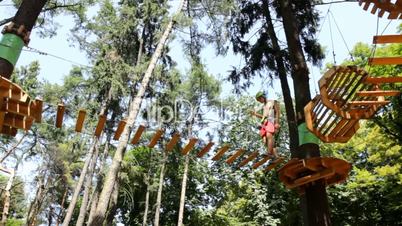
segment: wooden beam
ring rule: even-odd
[[[373,39],[373,44],[377,44],[394,43],[402,43],[402,35],[380,35],[378,36],[374,36]]]
[[[19,115],[10,114],[6,114],[4,118],[3,126],[4,125],[19,129],[28,130],[30,129],[33,123],[33,118],[31,117],[26,117]]]
[[[33,114],[33,115],[35,119],[35,122],[40,123],[41,123],[42,119],[43,105],[43,100],[39,99],[35,99],[33,106],[31,104],[32,108],[31,111],[35,112]]]
[[[244,166],[245,165],[249,162],[253,160],[258,156],[259,152],[257,151],[256,151],[252,153],[246,158],[238,165],[239,168]]]
[[[166,147],[166,151],[170,151],[173,150],[174,147],[178,142],[180,138],[180,134],[176,132],[177,133],[174,133],[171,139],[167,144]]]
[[[401,65],[402,63],[402,57],[378,57],[374,58],[369,58],[368,62],[370,66],[371,65]]]
[[[196,138],[191,138],[186,146],[182,149],[181,154],[183,155],[187,155],[193,148],[197,142],[199,140]]]
[[[99,138],[105,126],[106,120],[106,115],[99,115],[99,118],[98,123],[96,127],[94,135]]]
[[[392,83],[402,83],[402,77],[367,77],[363,82],[363,83],[370,84],[375,84]]]
[[[116,128],[115,134],[113,138],[113,140],[119,140],[120,137],[126,125],[127,121],[125,120],[121,120],[118,125],[117,130]]]
[[[76,132],[81,132],[83,127],[83,125],[86,115],[86,111],[82,109],[80,110],[79,110],[76,124],[75,129]]]
[[[214,142],[209,142],[198,154],[197,152],[197,157],[201,158],[202,157],[211,149],[214,144]]]
[[[384,96],[396,96],[400,94],[400,91],[394,90],[375,90],[373,91],[362,91],[356,92],[356,95],[362,97],[370,97],[375,96],[373,97]]]
[[[245,150],[241,148],[237,150],[234,154],[229,157],[226,161],[227,164],[231,164],[239,157],[244,154]]]
[[[144,125],[140,125],[137,130],[134,136],[131,141],[131,145],[132,144],[134,145],[138,143],[144,130],[145,130],[145,126]]]
[[[2,128],[4,123],[4,120],[6,112],[2,111],[0,111],[0,128]]]
[[[390,101],[351,101],[350,100],[349,105],[353,107],[360,106],[364,105],[363,106],[381,105],[385,105],[390,103]]]
[[[0,133],[5,134],[10,136],[14,136],[12,137],[16,136],[17,132],[18,132],[17,128],[10,127],[10,126],[3,125],[2,129],[1,127],[1,131]]]
[[[226,145],[222,147],[218,150],[218,151],[216,155],[211,159],[214,161],[216,161],[222,158],[222,157],[227,150],[229,150],[230,146],[231,145]]]
[[[62,126],[63,120],[65,109],[65,108],[64,104],[58,104],[57,109],[55,125],[57,128],[61,128]]]
[[[155,133],[153,137],[148,145],[149,148],[153,148],[157,143],[164,133],[164,130],[160,129],[158,129]]]
[[[276,167],[279,163],[280,163],[285,159],[282,157],[280,157],[277,159],[269,165],[264,169],[264,173],[265,173],[271,170]]]
[[[253,164],[252,168],[255,169],[256,169],[262,165],[270,159],[273,158],[269,155],[267,155],[260,160],[254,164]]]

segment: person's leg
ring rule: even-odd
[[[273,135],[270,133],[266,133],[266,142],[268,153],[272,155],[276,156],[273,150]]]

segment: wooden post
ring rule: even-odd
[[[179,133],[175,133],[172,137],[172,138],[166,146],[166,151],[170,151],[173,150],[174,147],[178,142],[180,138],[180,134]]]
[[[191,138],[186,146],[182,149],[181,153],[183,154],[181,155],[187,155],[189,151],[191,151],[195,145],[198,140],[197,138]]]
[[[80,110],[78,114],[75,130],[77,132],[81,132],[83,127],[83,125],[86,115],[86,111],[84,110]]]
[[[60,103],[62,104],[58,104],[57,109],[55,125],[57,128],[61,128],[62,126],[63,120],[65,109],[65,108],[64,104]]]
[[[161,129],[157,130],[153,137],[148,145],[149,148],[153,148],[157,143],[164,133],[165,132]]]
[[[218,151],[216,155],[211,159],[214,161],[216,161],[222,158],[222,157],[227,150],[229,150],[230,146],[228,145],[224,145],[226,146],[221,147]]]
[[[123,121],[120,121],[115,133],[114,138],[113,136],[113,140],[119,140],[120,137],[122,133],[127,122],[126,120],[121,120]]]
[[[105,126],[106,120],[106,116],[104,115],[99,115],[99,118],[98,123],[95,130],[94,136],[98,137],[99,138]]]
[[[144,130],[145,130],[145,126],[144,125],[140,125],[137,130],[134,136],[131,141],[131,145],[132,144],[134,145],[138,143]]]

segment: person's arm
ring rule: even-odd
[[[254,116],[259,117],[257,118],[262,118],[263,116],[263,115],[256,112],[257,111],[250,110],[250,113]]]

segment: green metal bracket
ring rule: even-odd
[[[6,60],[11,63],[14,67],[21,53],[24,43],[22,39],[18,36],[14,34],[9,33],[5,33],[7,34],[4,34],[0,42],[0,58],[2,58]]]
[[[299,141],[299,145],[301,145],[309,143],[319,144],[319,138],[318,138],[312,133],[308,130],[306,123],[303,123],[298,126]]]

